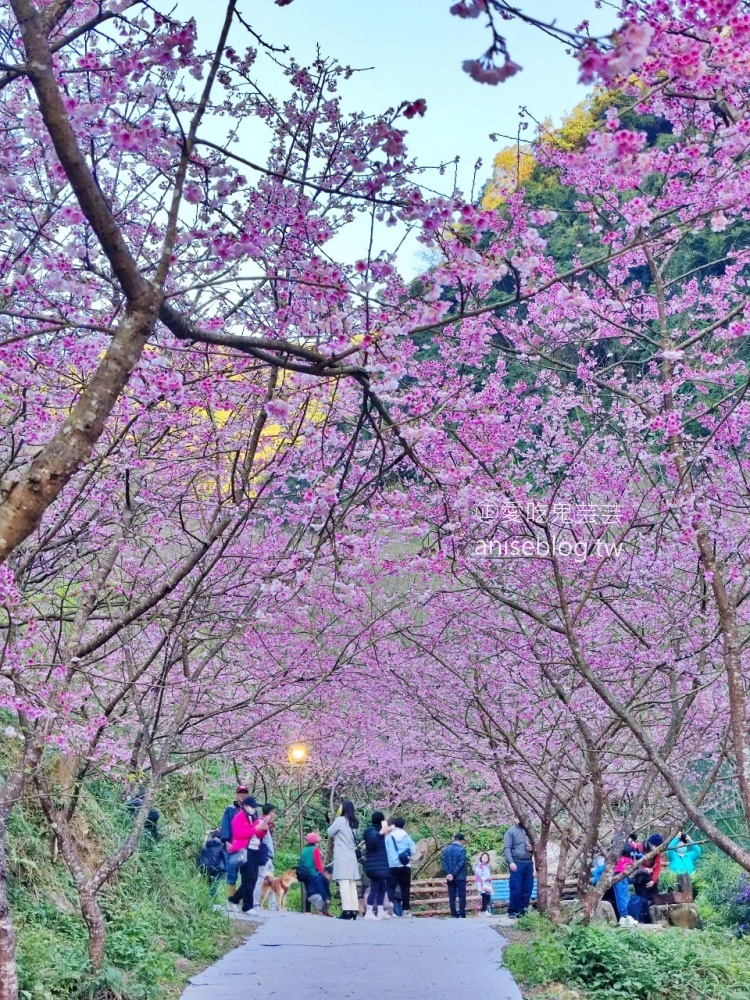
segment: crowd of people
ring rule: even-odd
[[[284,881],[277,889],[285,895],[291,881],[297,880],[303,885],[306,912],[331,917],[331,881],[338,883],[342,920],[382,920],[397,916],[411,917],[412,862],[417,848],[402,816],[387,817],[379,809],[372,813],[368,824],[362,830],[352,801],[342,800],[335,818],[327,830],[328,852],[321,852],[322,837],[316,831],[307,834],[295,871],[274,880],[274,822],[278,811],[272,803],[259,804],[242,783],[236,789],[234,802],[225,808],[220,827],[208,833],[199,856],[199,865],[211,878],[215,888],[223,878],[227,885],[227,905],[250,913],[261,905],[269,883]],[[702,849],[681,831],[665,846],[662,836],[656,832],[639,841],[634,832],[623,846],[613,872],[618,879],[604,894],[621,924],[649,923],[650,909],[658,892],[664,852],[680,889],[687,888]],[[534,893],[533,839],[520,819],[504,835],[503,850],[508,869],[508,916],[513,920],[526,914]],[[470,865],[463,833],[457,833],[441,854],[451,918],[465,918]],[[481,853],[472,870],[482,914],[492,915],[493,877],[490,853]],[[592,868],[592,882],[597,885],[605,870],[605,856],[597,857]]]
[[[273,872],[274,847],[273,830],[277,809],[272,803],[259,804],[244,784],[236,787],[234,802],[225,808],[219,829],[209,831],[198,858],[199,865],[211,879],[215,888],[223,876],[227,884],[227,905],[241,907],[242,912],[249,913],[260,906],[262,890],[267,876]]]
[[[304,887],[305,911],[330,917],[331,881],[337,882],[341,904],[340,919],[384,920],[396,916],[411,917],[412,862],[417,846],[406,829],[406,820],[398,815],[388,819],[382,811],[373,812],[367,825],[362,830],[352,801],[343,800],[327,832],[329,851],[325,857],[321,851],[321,836],[316,832],[307,833],[294,873],[288,872]],[[223,878],[227,883],[227,905],[251,913],[261,905],[264,885],[272,880],[274,867],[273,833],[277,810],[271,802],[260,806],[244,784],[236,787],[234,802],[225,808],[220,827],[208,833],[198,857],[199,866],[210,877],[215,888]],[[533,884],[533,867],[530,837],[519,822],[505,834],[504,848],[510,872],[510,916],[522,916],[529,906]],[[441,854],[452,918],[465,918],[469,864],[463,834],[458,832]],[[474,866],[473,875],[483,914],[492,915],[492,867],[489,853],[482,853]]]
[[[659,893],[659,882],[665,852],[671,873],[676,879],[679,892],[690,889],[690,880],[695,871],[695,865],[702,852],[700,846],[694,842],[690,836],[680,830],[663,851],[664,838],[658,833],[651,834],[641,842],[633,832],[623,846],[614,868],[614,876],[623,876],[604,892],[603,899],[612,905],[617,919],[621,925],[652,922],[651,909]],[[595,861],[592,873],[592,884],[598,884],[605,870],[605,858],[601,855]],[[641,864],[637,863],[648,856],[648,860]]]

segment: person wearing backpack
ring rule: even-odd
[[[388,820],[393,829],[386,839],[386,846],[390,871],[389,896],[393,901],[395,897],[395,887],[399,886],[401,897],[401,908],[403,916],[411,916],[410,903],[411,879],[411,863],[416,850],[416,845],[405,829],[406,821],[402,816]]]

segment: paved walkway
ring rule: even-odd
[[[383,922],[347,921],[290,913],[270,915],[252,937],[209,969],[193,977],[181,1000],[255,1000],[274,997],[283,1000],[352,1000],[363,997],[380,998],[390,995],[402,1000],[512,1000],[521,1000],[521,994],[509,972],[500,965],[502,939],[483,919],[391,919]]]

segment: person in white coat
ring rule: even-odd
[[[359,837],[359,824],[352,801],[344,800],[341,805],[338,816],[328,829],[328,837],[333,840],[333,879],[339,883],[342,913],[340,919],[355,920],[359,910],[356,886],[360,876],[357,854],[357,844]]]

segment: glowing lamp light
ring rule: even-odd
[[[288,754],[290,763],[294,765],[303,765],[307,760],[309,755],[307,747],[303,744],[299,743],[291,746]]]

